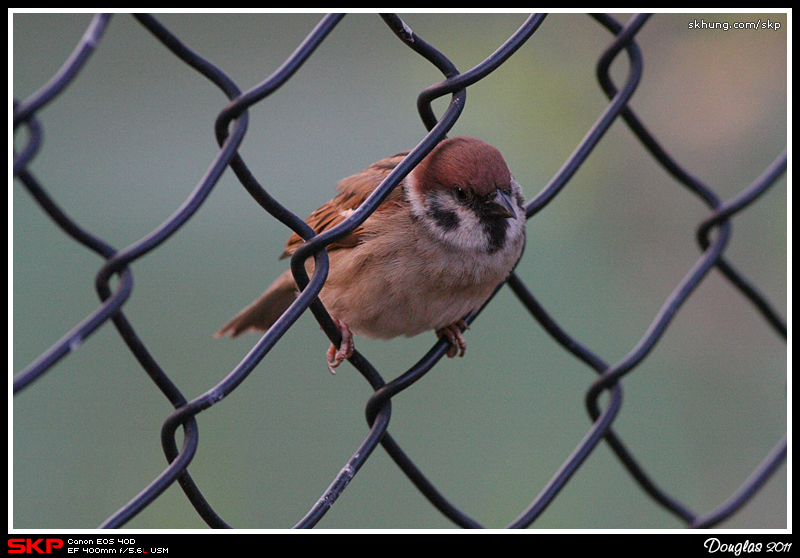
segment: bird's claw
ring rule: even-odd
[[[466,322],[462,319],[454,323],[437,330],[436,333],[440,338],[444,337],[449,341],[450,345],[447,354],[448,358],[453,358],[457,355],[463,358],[466,348],[466,343],[461,333],[469,328]]]
[[[341,333],[342,339],[338,350],[335,344],[331,344],[327,352],[327,363],[330,373],[335,374],[335,369],[346,359],[350,358],[354,352],[353,336],[347,324],[335,318],[332,319]]]

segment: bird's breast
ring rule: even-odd
[[[375,235],[355,248],[331,251],[329,277],[319,297],[332,315],[348,324],[354,333],[374,338],[391,338],[402,335],[411,336],[452,324],[483,304],[499,283],[505,280],[519,257],[521,246],[493,253],[455,253],[452,249],[434,242],[420,229],[394,227],[400,234],[390,233]]]

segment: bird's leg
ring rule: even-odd
[[[342,338],[339,349],[332,343],[327,352],[327,362],[329,370],[332,374],[335,374],[335,368],[339,366],[344,360],[351,357],[354,352],[354,346],[352,333],[347,325],[336,318],[332,318],[335,324],[341,333]]]
[[[451,346],[448,350],[447,355],[450,359],[457,355],[463,357],[466,349],[466,343],[462,335],[462,331],[469,329],[467,323],[462,319],[454,323],[437,330],[436,331],[437,336],[441,338],[444,337],[449,341]]]

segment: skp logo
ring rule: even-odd
[[[50,553],[54,549],[58,549],[63,548],[63,539],[40,538],[38,539],[20,538],[8,539],[8,553],[25,553],[29,554],[34,553]]]

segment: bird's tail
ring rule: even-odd
[[[244,309],[220,329],[214,336],[218,338],[229,334],[234,338],[249,330],[265,331],[271,327],[296,298],[296,285],[290,270],[287,270],[271,284],[269,288],[256,300]]]

